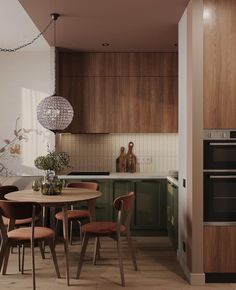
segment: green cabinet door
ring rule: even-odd
[[[101,191],[102,195],[96,201],[96,220],[101,221],[110,221],[112,220],[113,204],[113,197],[111,193],[112,183],[113,182],[106,180],[99,180],[95,181],[99,184],[99,191]]]
[[[134,181],[135,193],[136,193],[135,208],[134,228],[137,230],[166,230],[166,180],[160,180],[140,180]]]
[[[167,227],[168,235],[173,246],[176,250],[178,247],[178,187],[168,181],[167,186]]]
[[[118,197],[123,195],[127,195],[130,192],[134,191],[134,183],[130,180],[113,180],[112,184],[113,200]],[[116,218],[117,213],[113,207],[113,220],[115,221],[117,217]],[[134,214],[133,213],[131,220],[131,230],[133,227],[134,220],[133,218]]]

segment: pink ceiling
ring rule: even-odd
[[[161,51],[166,52],[177,51],[176,45],[178,37],[178,22],[189,0],[41,0],[37,1],[27,0],[20,0],[20,2],[40,31],[45,27],[50,20],[50,14],[55,12],[62,15],[57,21],[57,27],[56,46],[68,49],[84,51]],[[46,40],[53,46],[53,29],[51,28],[45,35]],[[109,43],[111,46],[104,47],[101,43]]]

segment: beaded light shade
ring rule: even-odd
[[[37,107],[37,118],[39,122],[43,127],[52,131],[55,132],[63,130],[68,127],[71,122],[73,118],[74,112],[72,107],[68,100],[60,96],[53,95],[53,96],[46,97],[46,98],[41,101]]]

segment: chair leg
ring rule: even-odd
[[[118,236],[117,239],[117,246],[118,256],[120,269],[121,283],[124,288],[125,285],[124,274],[123,265],[122,252],[121,247],[120,236]]]
[[[39,242],[39,246],[42,259],[45,259],[45,243],[44,241],[44,246],[43,248],[43,243],[41,242]]]
[[[33,290],[36,290],[35,273],[35,262],[34,247],[34,243],[35,242],[31,241],[31,254],[32,270],[32,278],[33,286]]]
[[[73,229],[73,220],[70,220],[70,245],[72,245],[72,241]]]
[[[20,245],[17,245],[18,259],[18,269],[20,273],[21,271],[21,256]]]
[[[134,251],[132,243],[132,239],[130,234],[129,231],[126,235],[129,249],[131,254],[134,267],[135,271],[139,270],[138,269],[137,265]]]
[[[82,225],[80,221],[78,219],[77,221],[79,225],[80,235],[80,242],[82,248],[83,234],[81,228]]]
[[[0,257],[0,271],[1,271],[3,264],[6,250],[6,246],[7,244],[5,240],[3,238],[1,242]]]
[[[8,242],[5,249],[5,256],[3,265],[2,274],[5,275],[7,270],[7,268],[9,257],[10,252],[11,248],[11,246]]]
[[[62,277],[60,275],[58,264],[56,255],[55,250],[55,245],[53,241],[48,241],[49,246],[52,256],[55,269],[55,270],[58,278]]]
[[[93,258],[93,264],[96,265],[96,263],[99,251],[99,239],[97,236],[95,239],[94,253]]]
[[[77,271],[76,279],[79,279],[81,271],[82,268],[85,255],[87,246],[88,244],[89,237],[88,234],[85,234],[83,240],[81,252],[78,266]]]
[[[55,242],[56,242],[58,235],[58,220],[56,220],[55,231],[55,239],[54,237]]]
[[[21,270],[21,274],[24,274],[24,263],[25,251],[25,247],[26,246],[22,245],[22,255]]]

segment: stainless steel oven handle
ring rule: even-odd
[[[236,146],[236,143],[226,143],[214,142],[210,142],[209,145],[212,146],[233,146],[231,145]]]
[[[224,178],[232,179],[236,179],[236,175],[212,175],[208,177],[211,179],[226,179]]]

